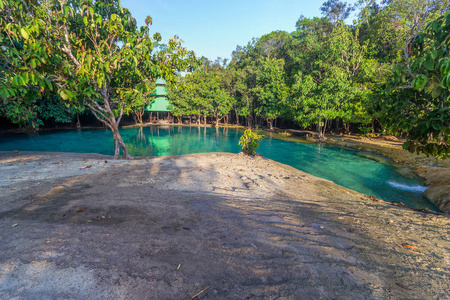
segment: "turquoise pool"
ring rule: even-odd
[[[261,144],[258,152],[264,156],[282,163],[287,164],[313,175],[324,178],[351,189],[389,201],[400,201],[408,205],[418,208],[427,208],[438,211],[436,207],[421,195],[426,188],[420,178],[413,174],[410,169],[382,158],[376,160],[367,157],[368,153],[313,143],[293,142],[275,138],[265,138]],[[159,156],[178,155],[190,153],[215,152],[226,152],[237,153],[241,151],[238,143],[241,133],[232,129],[224,128],[185,127],[179,126],[150,126],[125,129],[121,129],[121,134],[128,147],[130,154],[134,156]],[[18,150],[23,151],[44,151],[94,153],[113,155],[114,146],[111,131],[103,129],[91,129],[87,130],[65,130],[42,132],[36,135],[18,134],[6,134],[0,135],[0,151]]]

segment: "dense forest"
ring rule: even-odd
[[[294,32],[275,31],[254,39],[245,46],[238,46],[229,60],[219,58],[215,61],[197,57],[182,46],[181,40],[176,36],[163,45],[160,34],[150,35],[151,18],[147,17],[145,26],[139,28],[128,10],[119,6],[118,0],[0,0],[1,32],[0,115],[23,127],[38,129],[45,119],[52,118],[58,122],[72,122],[81,114],[90,113],[112,130],[116,144],[116,156],[121,152],[128,158],[127,149],[120,137],[118,128],[123,115],[142,115],[143,108],[151,101],[154,80],[161,76],[167,80],[172,112],[178,122],[188,117],[190,121],[234,124],[272,128],[297,126],[317,131],[320,139],[329,131],[340,133],[355,129],[368,135],[378,133],[406,136],[405,149],[444,158],[449,157],[450,131],[450,61],[449,57],[450,29],[450,8],[448,0],[360,0],[354,7],[338,0],[329,0],[321,6],[322,15],[311,19],[300,15]],[[347,19],[356,14],[351,26]]]

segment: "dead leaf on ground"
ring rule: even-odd
[[[401,246],[402,246],[409,249],[414,250],[418,250],[418,247],[413,245],[405,244],[401,244]]]
[[[92,168],[92,165],[89,165],[83,168],[80,168],[80,170],[85,169]]]
[[[76,211],[77,212],[83,212],[87,210],[87,208],[85,207],[81,208],[77,208]]]

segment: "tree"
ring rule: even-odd
[[[311,126],[315,124],[319,138],[323,138],[327,126],[331,120],[335,119],[338,125],[341,118],[345,122],[366,122],[367,115],[362,104],[368,89],[363,85],[364,79],[363,72],[365,47],[360,45],[358,39],[358,31],[345,26],[341,20],[330,29],[322,19],[309,20],[301,19],[302,24],[296,34],[299,38],[300,48],[304,49],[296,60],[300,63],[299,71],[294,76],[294,80],[291,89],[291,117],[303,126]],[[308,30],[311,28],[320,28],[323,30]]]
[[[426,31],[418,34],[412,45],[410,55],[410,64],[396,66],[390,85],[390,89],[386,91],[388,97],[381,104],[386,114],[385,121],[388,126],[394,130],[407,133],[407,140],[403,147],[411,152],[423,153],[440,158],[448,158],[450,150],[450,56],[448,50],[448,44],[450,40],[450,11],[426,25]]]
[[[169,70],[176,68],[176,64],[168,64],[157,65],[152,59],[154,40],[149,34],[149,27],[152,22],[150,17],[145,18],[146,25],[137,30],[135,19],[131,15],[128,9],[122,8],[117,0],[44,0],[40,1],[0,0],[2,39],[2,58],[8,62],[1,85],[1,97],[11,105],[19,108],[21,103],[45,91],[54,91],[65,101],[81,103],[90,109],[97,119],[112,130],[115,146],[115,157],[119,156],[121,150],[125,158],[131,158],[119,132],[119,125],[125,109],[130,103],[141,98],[146,89],[145,82],[158,77],[161,73],[170,74]],[[180,46],[181,41],[174,39],[169,48],[169,56],[178,58],[187,56],[188,52]],[[167,61],[178,63],[179,59]]]
[[[255,112],[265,118],[271,130],[273,128],[273,121],[280,116],[286,103],[289,92],[289,90],[284,80],[284,61],[280,59],[263,58],[255,71],[256,81],[255,87],[250,92],[255,95],[256,108]]]
[[[345,2],[341,2],[338,0],[329,0],[325,2],[324,2],[321,7],[320,9],[323,15],[326,17],[334,24],[341,20],[343,21],[348,18],[350,14],[354,9],[354,8],[347,3]]]

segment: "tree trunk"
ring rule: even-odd
[[[131,156],[130,156],[125,143],[123,141],[119,132],[118,124],[115,121],[112,125],[111,123],[112,128],[114,141],[115,147],[115,155],[114,153],[115,158],[118,158],[120,155],[120,150],[122,150],[123,156],[123,158],[127,159],[131,159]]]
[[[344,124],[345,133],[348,134],[350,133],[350,122],[346,122],[342,123]]]
[[[143,109],[141,110],[135,111],[133,117],[135,121],[135,123],[139,123],[142,124],[143,122],[143,116],[145,111]]]
[[[340,118],[338,117],[336,117],[335,122],[336,122],[335,127],[336,134],[340,134],[341,129],[340,128]]]
[[[80,122],[79,115],[77,112],[76,116],[77,120],[76,126],[77,128],[81,128],[81,123]]]
[[[318,122],[316,126],[316,131],[318,134],[319,139],[322,139],[321,124],[321,119],[319,116],[318,121]]]
[[[325,137],[324,135],[326,130],[327,124],[327,119],[324,119],[323,123],[322,124],[322,119],[323,118],[319,117],[319,121],[317,125],[317,131],[319,136],[319,140],[323,140]]]
[[[105,88],[101,91],[103,98],[103,104],[101,105],[95,101],[90,102],[86,101],[85,104],[89,107],[91,111],[97,119],[107,126],[112,130],[115,148],[114,153],[115,158],[118,158],[120,155],[120,150],[122,150],[123,158],[128,159],[132,158],[129,154],[126,145],[123,141],[119,132],[119,126],[125,106],[123,104],[117,116],[117,120],[115,116],[110,105],[108,94]]]
[[[272,130],[273,130],[273,119],[267,118],[267,122],[269,126],[269,129]]]

